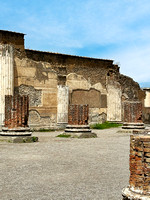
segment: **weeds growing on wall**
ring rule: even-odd
[[[104,122],[106,123],[99,124],[99,123],[91,125],[90,128],[93,129],[106,129],[110,128],[119,127],[123,125],[121,124],[114,123],[108,122]]]

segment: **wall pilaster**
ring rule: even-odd
[[[13,47],[10,45],[1,45],[0,43],[0,129],[4,123],[5,113],[5,95],[13,95],[14,89],[14,78],[13,61]]]

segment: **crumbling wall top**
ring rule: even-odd
[[[24,49],[24,35],[26,34],[14,32],[5,30],[0,30],[0,43],[3,44],[10,44],[14,46],[16,48]]]

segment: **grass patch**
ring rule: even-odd
[[[38,137],[32,136],[32,142],[37,142],[38,141]]]
[[[68,134],[67,134],[61,134],[55,137],[59,137],[68,138],[72,136]]]
[[[33,130],[33,132],[51,132],[56,130],[53,129],[38,129],[40,130],[36,129],[38,130]]]
[[[104,122],[106,123],[99,124],[99,123],[91,125],[90,128],[93,129],[106,129],[110,128],[119,127],[123,125],[121,124],[114,123],[108,122]]]

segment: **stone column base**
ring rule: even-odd
[[[60,129],[65,129],[68,123],[57,123],[57,128]]]
[[[145,129],[144,123],[123,123],[122,129]]]
[[[82,133],[80,132],[84,133],[82,132],[87,133],[91,133],[91,129],[90,129],[89,125],[67,125],[65,131],[66,133],[70,132],[75,133]]]
[[[29,143],[38,142],[38,137],[34,136],[12,136],[14,137],[10,136],[0,136],[0,142],[16,143]]]
[[[10,128],[10,129],[7,127],[2,127],[2,132],[0,132],[0,135],[3,136],[13,136],[11,137],[16,136],[31,136],[32,134],[32,132],[31,132],[29,127],[24,127]]]
[[[87,138],[97,137],[98,136],[94,133],[92,133],[92,132],[89,125],[67,125],[65,130],[65,134],[68,134],[72,136],[72,137]]]
[[[150,200],[150,195],[145,195],[141,194],[131,191],[129,187],[128,187],[124,189],[123,188],[122,193],[123,199],[121,200]]]

